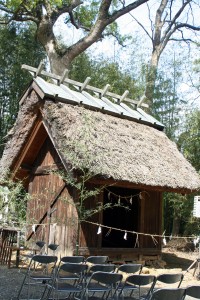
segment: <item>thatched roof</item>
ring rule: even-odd
[[[167,138],[164,132],[150,126],[128,119],[106,114],[99,111],[91,110],[80,105],[75,105],[68,103],[55,102],[47,95],[43,94],[43,101],[41,98],[40,87],[32,86],[28,94],[24,97],[16,123],[9,135],[9,139],[2,158],[0,162],[0,171],[11,168],[26,142],[38,113],[40,112],[42,116],[44,124],[64,165],[68,164],[71,159],[68,148],[76,147],[77,156],[81,156],[85,153],[87,153],[88,164],[94,172],[100,174],[102,178],[112,179],[118,182],[125,182],[157,190],[174,191],[184,193],[192,192],[200,189],[200,177],[191,165],[178,150],[175,144]]]

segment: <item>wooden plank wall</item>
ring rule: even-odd
[[[140,232],[152,234],[156,234],[160,235],[161,234],[162,224],[162,196],[160,192],[150,191],[146,191],[148,192],[142,192],[141,206],[140,219]],[[140,239],[140,247],[143,248],[156,248],[161,249],[161,238],[155,237],[155,240],[148,236],[141,236]]]
[[[58,169],[60,165],[60,161],[56,152],[50,140],[47,139],[41,149],[34,163],[34,168],[35,172],[33,173],[31,181],[29,184],[29,192],[32,197],[28,204],[28,222],[31,224],[37,224],[41,221],[43,225],[39,226],[35,234],[32,234],[31,240],[34,244],[36,240],[44,240],[47,244],[52,243],[59,244],[59,251],[63,253],[68,252],[72,253],[73,243],[73,232],[72,228],[76,227],[76,212],[73,205],[70,204],[71,198],[67,188],[62,189],[64,183],[61,177],[54,173],[45,172],[45,169],[49,169],[51,166]],[[53,212],[49,220],[47,214],[50,208]],[[57,194],[59,194],[56,200],[55,199]]]
[[[100,248],[101,246],[101,235],[97,235],[97,226],[89,224],[90,223],[84,222],[83,222],[81,227],[80,243],[80,247],[87,247]],[[98,202],[103,202],[103,195],[101,191],[96,197],[92,197],[88,199],[84,202],[85,206],[85,209],[88,210],[96,208]],[[87,221],[97,223],[101,223],[102,217],[102,212],[93,215],[85,221]],[[87,188],[87,189],[91,189],[95,188],[95,186],[91,184],[89,185],[88,183]]]
[[[43,224],[37,228],[36,233],[31,236],[32,244],[37,240],[44,240],[47,244],[52,243],[59,244],[59,255],[71,255],[75,253],[77,228],[77,212],[74,203],[77,199],[78,195],[71,189],[65,186],[61,177],[54,173],[45,171],[53,167],[59,169],[61,163],[57,153],[48,137],[44,143],[33,165],[32,177],[29,183],[29,192],[32,196],[31,200],[28,204],[28,216],[30,224],[29,231],[30,236],[31,225],[40,222]],[[142,199],[141,199],[138,212],[139,216],[139,222],[138,231],[153,234],[161,234],[162,208],[161,193],[153,191],[142,192]],[[79,247],[87,250],[87,254],[94,254],[103,251],[101,239],[101,235],[97,235],[97,226],[86,223],[82,223]],[[161,239],[157,239],[156,243],[151,237],[139,236],[139,248],[142,253],[142,249],[161,249]],[[95,207],[98,202],[103,202],[103,192],[96,197],[88,199],[85,203],[86,209],[90,209]],[[97,223],[102,223],[102,213],[97,213],[87,220]],[[50,207],[53,212],[48,218],[48,214]],[[90,190],[95,186],[91,184],[87,186]]]

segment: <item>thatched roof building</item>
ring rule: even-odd
[[[107,187],[94,199],[88,199],[87,207],[94,207],[100,203],[109,203],[112,195],[112,202],[121,201],[129,206],[129,212],[117,209],[102,212],[94,216],[93,221],[115,228],[121,228],[106,235],[105,229],[102,236],[96,234],[96,228],[88,223],[82,225],[79,242],[80,248],[79,254],[87,255],[104,254],[117,258],[127,257],[129,261],[135,257],[139,258],[143,255],[160,255],[162,241],[160,237],[157,244],[148,235],[134,237],[135,232],[161,235],[162,226],[162,192],[167,191],[182,193],[191,193],[200,189],[200,177],[191,165],[178,150],[175,144],[166,137],[163,125],[143,110],[144,103],[139,107],[138,102],[127,98],[127,91],[121,96],[108,92],[108,87],[100,89],[89,86],[87,79],[84,84],[42,71],[41,75],[47,75],[55,81],[51,83],[41,78],[38,70],[30,67],[25,67],[34,73],[34,77],[29,87],[20,101],[20,108],[17,119],[13,128],[8,135],[8,140],[2,157],[0,161],[0,177],[8,169],[12,170],[13,177],[22,179],[27,189],[33,198],[28,204],[29,216],[36,221],[37,227],[36,234],[40,240],[44,234],[43,228],[49,221],[48,216],[56,223],[57,228],[45,229],[45,240],[49,242],[53,241],[59,243],[62,254],[73,254],[75,247],[75,229],[70,220],[77,218],[77,210],[67,202],[61,200],[70,196],[75,203],[79,196],[77,191],[68,186],[59,176],[46,171],[60,168],[68,171],[71,165],[77,170],[84,165],[94,176],[88,183],[90,189],[99,186]],[[121,238],[121,233],[124,229],[133,233],[128,240]],[[28,237],[29,241],[35,233],[29,230]],[[52,208],[54,213],[52,218],[49,213]]]
[[[45,82],[39,77],[34,79],[32,84],[21,101],[21,106],[16,123],[8,135],[8,139],[3,156],[0,162],[1,174],[3,169],[10,168],[13,170],[13,167],[16,163],[19,153],[26,143],[32,128],[40,113],[42,121],[64,165],[68,164],[67,149],[72,141],[78,140],[82,143],[87,144],[87,149],[90,153],[91,165],[95,174],[98,169],[102,178],[112,181],[121,181],[145,187],[150,187],[154,189],[165,191],[173,191],[183,193],[193,192],[200,188],[200,179],[194,168],[191,165],[178,150],[176,145],[168,139],[163,130],[164,128],[158,121],[144,113],[141,108],[132,109],[133,113],[137,113],[136,116],[131,117],[127,108],[127,115],[117,114],[112,111],[108,113],[96,106],[91,107],[91,104],[84,105],[84,95],[89,97],[90,102],[92,97],[86,93],[85,94],[71,90],[71,95],[64,85],[58,86]],[[103,100],[93,97],[93,105],[98,101]],[[122,109],[125,103],[117,105]],[[78,97],[79,105],[75,102]],[[14,169],[23,167],[18,165]],[[87,136],[85,130],[89,131]]]

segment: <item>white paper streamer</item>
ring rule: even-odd
[[[124,239],[127,240],[127,232],[125,230]]]
[[[99,226],[98,229],[97,234],[100,234],[101,232],[101,226]]]
[[[34,223],[32,226],[32,230],[35,234],[36,230],[36,225]]]
[[[166,245],[167,244],[166,239],[164,236],[163,240],[163,244]]]

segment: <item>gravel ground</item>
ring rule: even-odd
[[[154,274],[156,275],[168,272],[168,273],[175,272],[183,272],[184,276],[184,279],[182,283],[181,287],[186,287],[189,285],[200,285],[200,281],[197,277],[198,271],[196,273],[194,277],[193,274],[194,268],[192,268],[187,273],[187,269],[196,258],[196,254],[192,253],[184,253],[180,252],[172,253],[167,251],[163,254],[163,258],[166,263],[165,269],[157,268],[147,268],[150,274]],[[0,266],[0,300],[15,300],[24,277],[24,274],[26,270],[25,268],[18,268],[12,267],[9,269],[5,266]],[[27,299],[26,293],[22,293],[21,299]],[[36,299],[38,295],[34,294],[34,299]],[[189,296],[187,299],[189,300]],[[190,298],[193,299],[195,298]]]
[[[17,294],[22,281],[24,277],[24,276],[20,270],[21,269],[13,268],[8,269],[7,266],[0,266],[0,299],[3,300],[9,300],[14,298]]]

